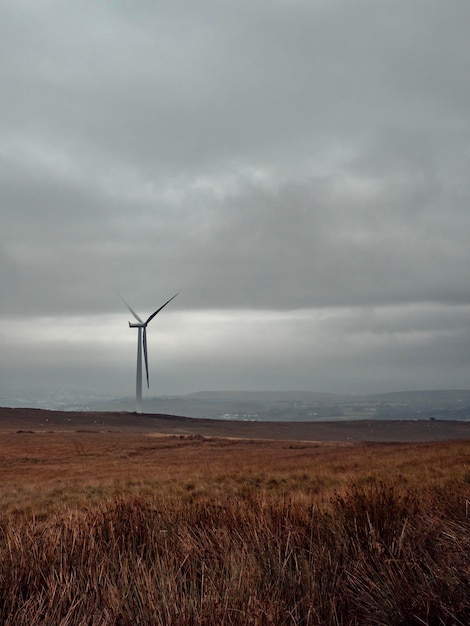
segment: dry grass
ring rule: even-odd
[[[13,625],[226,624],[279,625],[464,625],[470,622],[470,441],[418,444],[328,444],[222,440],[197,437],[150,437],[134,433],[1,433],[0,472],[0,568],[0,623]]]

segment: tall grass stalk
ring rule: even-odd
[[[3,518],[0,525],[0,623],[13,626],[49,625],[188,625],[192,624],[251,625],[419,626],[468,625],[470,614],[470,524],[465,509],[469,486],[464,482],[455,485],[452,491],[435,487],[412,491],[399,479],[387,481],[351,482],[348,487],[326,498],[290,498],[284,494],[268,499],[255,493],[236,497],[202,495],[186,500],[154,495],[117,497],[90,504],[85,510],[70,510],[46,520]]]

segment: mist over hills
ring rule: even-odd
[[[365,419],[388,420],[453,420],[470,421],[470,390],[424,390],[393,392],[370,395],[355,395],[302,391],[202,391],[175,396],[144,397],[143,408],[145,413],[173,415],[200,418],[252,421],[336,421]],[[0,405],[14,407],[33,407],[73,411],[124,411],[133,412],[135,408],[134,398],[102,398],[63,392],[62,394],[30,398],[0,396]]]

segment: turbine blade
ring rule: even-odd
[[[124,299],[121,295],[120,297],[121,299],[127,307],[131,313],[134,317],[136,319],[141,323],[145,323],[143,321]]]
[[[145,365],[146,373],[147,385],[149,389],[149,381],[148,364],[147,343],[146,331],[146,327],[144,325],[143,330],[143,348]]]
[[[145,324],[146,325],[170,302],[179,294],[177,293],[151,315],[149,317],[146,321]]]

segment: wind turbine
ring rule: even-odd
[[[134,311],[124,299],[120,296],[126,306],[137,321],[137,323],[129,323],[129,328],[138,328],[137,357],[136,392],[136,413],[142,413],[142,347],[144,356],[146,373],[147,385],[149,387],[148,361],[146,329],[150,321],[170,302],[179,294],[176,294],[149,316],[147,320],[143,321],[139,315]]]

